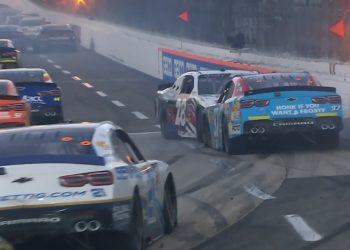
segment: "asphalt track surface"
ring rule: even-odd
[[[188,249],[196,245],[195,249],[304,249],[348,249],[350,241],[350,201],[350,143],[342,139],[340,148],[335,150],[326,150],[317,148],[312,141],[301,138],[282,139],[269,146],[264,145],[252,148],[248,155],[228,157],[216,151],[205,149],[191,140],[183,140],[168,142],[160,137],[158,125],[154,119],[154,97],[157,86],[161,81],[143,74],[82,48],[77,52],[24,53],[24,65],[31,67],[41,67],[47,69],[53,78],[62,88],[65,118],[78,122],[83,122],[111,120],[130,132],[147,157],[168,161],[179,177],[178,190],[180,198],[193,194],[215,182],[221,174],[211,172],[194,186],[184,184],[181,175],[187,169],[197,167],[199,173],[221,167],[223,172],[232,167],[229,172],[239,171],[232,178],[232,186],[251,175],[238,175],[245,171],[249,173],[257,171],[256,167],[275,165],[277,170],[265,171],[266,176],[256,175],[250,183],[258,183],[276,173],[278,168],[283,169],[283,184],[275,189],[271,189],[245,185],[232,193],[231,200],[236,201],[243,193],[253,198],[254,208],[229,220],[207,204],[202,204],[201,208],[207,213],[207,219],[215,221],[215,235],[210,238],[193,225],[198,222],[189,220],[195,216],[196,211],[186,215],[186,201],[180,201],[180,219],[179,227],[174,235],[165,238],[153,245],[150,249]],[[49,244],[33,245],[22,245],[19,249],[80,249],[76,244],[52,240]],[[202,159],[205,164],[205,169],[197,160]],[[180,248],[178,242],[183,242]]]

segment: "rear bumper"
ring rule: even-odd
[[[49,107],[37,107],[33,106],[31,112],[31,124],[36,125],[43,124],[47,124],[62,123],[63,121],[63,114],[61,106]]]
[[[248,135],[263,134],[286,134],[295,132],[308,133],[318,132],[325,131],[339,131],[343,129],[343,125],[341,117],[320,117],[316,118],[307,118],[289,119],[267,120],[248,121],[244,123],[244,134]]]
[[[110,231],[113,230],[123,232],[127,232],[129,228],[130,201],[121,201],[116,203],[106,203],[87,205],[80,205],[64,207],[46,208],[18,209],[0,212],[0,234],[9,240],[14,239],[25,239],[38,236],[65,235],[88,232]]]
[[[26,122],[24,121],[22,122],[6,122],[0,123],[0,129],[13,128],[18,127],[22,127],[27,126]]]

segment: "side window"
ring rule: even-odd
[[[231,90],[231,85],[233,85],[233,83],[234,82],[230,81],[229,82],[225,84],[224,88],[223,88],[220,96],[217,102],[218,103],[223,103],[229,98],[227,98],[229,94],[230,88]]]
[[[137,164],[137,163],[145,161],[144,157],[143,157],[129,137],[126,133],[120,130],[115,130],[117,131],[112,131],[111,137],[111,141],[113,149],[114,154],[116,158],[121,160],[128,164]]]
[[[224,102],[233,96],[233,95],[235,88],[235,83],[234,85],[233,81],[229,89],[228,90],[226,95],[223,101]]]
[[[185,77],[183,76],[179,78],[175,81],[173,89],[175,89],[173,90],[179,94],[181,90]]]
[[[194,77],[189,75],[185,76],[181,90],[181,93],[184,94],[190,94],[192,91],[194,87]]]

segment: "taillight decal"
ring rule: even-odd
[[[264,107],[269,105],[270,103],[271,102],[267,99],[257,99],[255,100],[241,100],[240,103],[240,107],[243,108],[252,108],[253,106],[258,107]]]
[[[114,182],[113,174],[109,171],[99,171],[97,172],[83,173],[79,174],[63,176],[59,177],[59,182],[61,186],[66,187],[82,187],[88,184],[92,185],[93,186],[101,186],[112,185]]]
[[[316,104],[324,104],[328,103],[335,104],[341,104],[341,97],[338,95],[334,95],[336,96],[324,96],[314,97],[312,98],[312,102]]]

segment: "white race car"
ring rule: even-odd
[[[43,237],[47,236],[66,235],[89,240],[86,244],[95,244],[96,249],[108,250],[123,245],[122,249],[138,250],[161,236],[172,232],[177,224],[177,203],[174,179],[166,163],[156,160],[146,161],[126,132],[108,121],[102,123],[70,124],[28,127],[0,131],[0,211],[0,234],[10,240],[29,239],[38,236]],[[118,236],[122,235],[123,244]]]
[[[163,84],[158,87],[158,91],[156,95],[155,106],[155,113],[161,127],[161,132],[164,138],[169,139],[175,139],[179,137],[196,138],[200,141],[202,141],[201,135],[202,113],[203,110],[208,107],[216,104],[216,102],[219,97],[219,93],[224,84],[231,80],[234,76],[251,74],[255,74],[259,73],[255,71],[235,70],[213,70],[209,71],[191,71],[182,75],[171,85],[167,84]]]

